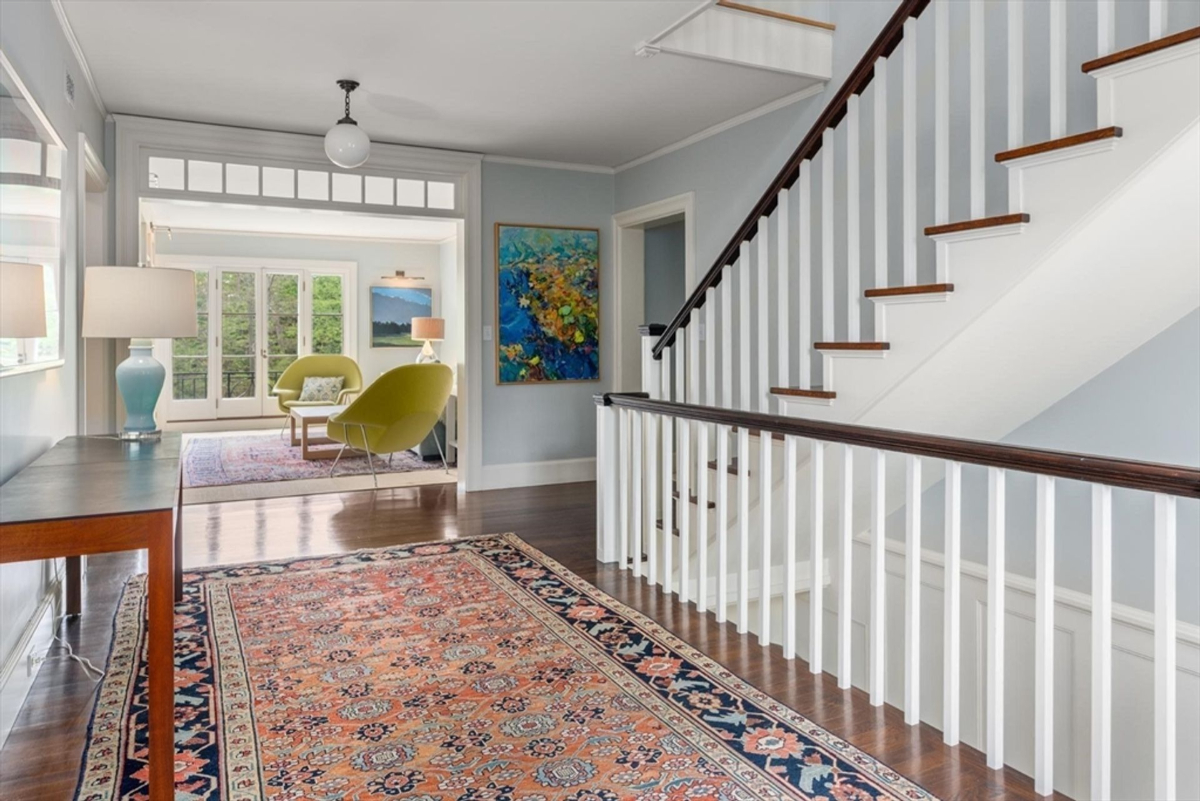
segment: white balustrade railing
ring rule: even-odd
[[[1034,474],[1035,539],[1032,549],[1034,715],[1026,736],[1033,745],[1033,775],[1039,794],[1053,792],[1055,747],[1054,680],[1056,486],[1061,477],[1092,485],[1090,797],[1110,797],[1113,766],[1113,488],[1120,487],[1153,494],[1153,516],[1134,532],[1154,531],[1154,798],[1174,798],[1177,736],[1176,679],[1177,497],[1200,498],[1200,470],[1051,452],[658,400],[646,393],[598,396],[599,482],[597,559],[614,563],[723,623],[732,613],[738,630],[781,645],[785,659],[804,658],[813,674],[825,670],[825,587],[836,593],[834,633],[838,686],[849,689],[854,672],[854,564],[863,557],[868,592],[865,686],[873,705],[885,703],[888,628],[903,627],[903,659],[891,663],[902,672],[900,702],[907,723],[931,721],[929,701],[920,696],[925,671],[942,671],[940,723],[947,746],[959,744],[964,713],[962,657],[976,647],[964,640],[962,615],[964,464],[986,467],[987,547],[982,689],[982,746],[990,768],[1008,765],[1004,746],[1010,725],[1005,655],[1012,576],[1006,563],[1012,547],[1007,539],[1010,473]],[[940,649],[923,648],[923,564],[931,561],[923,543],[923,470],[944,474],[944,543],[941,561],[943,620]],[[887,604],[886,540],[886,477],[889,454],[904,460],[902,605]],[[869,473],[870,515],[864,531],[855,530],[855,464]],[[781,521],[771,520],[773,492],[783,492]],[[752,441],[761,457],[748,469]],[[824,545],[829,534],[837,547],[827,558]],[[737,448],[738,460],[729,465],[731,436]],[[736,507],[730,503],[730,484],[736,489]],[[797,611],[807,602],[807,623]],[[867,549],[855,554],[860,535]]]

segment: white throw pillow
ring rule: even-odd
[[[300,402],[335,403],[342,389],[345,379],[341,376],[335,377],[305,377],[299,399]]]

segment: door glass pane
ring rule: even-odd
[[[255,273],[223,272],[221,276],[221,350],[222,362],[220,398],[253,398],[256,394],[257,363],[256,318],[256,300]]]
[[[299,275],[267,273],[266,278],[266,296],[267,308],[266,331],[266,347],[268,359],[268,386],[273,388],[281,373],[298,357],[299,287]]]
[[[344,305],[342,277],[337,275],[318,275],[313,277],[312,352],[316,354],[343,354],[343,336],[344,328],[343,313]]]
[[[196,337],[178,338],[172,340],[172,395],[175,400],[199,400],[208,398],[209,352],[208,271],[199,270],[194,273],[197,310],[198,332]]]

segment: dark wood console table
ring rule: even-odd
[[[180,529],[182,503],[181,435],[167,432],[158,442],[128,443],[106,437],[71,437],[64,439],[0,487],[0,563],[67,557],[67,613],[81,612],[80,556],[141,549],[148,550],[147,631],[150,798],[167,800],[174,796],[173,646],[174,604],[181,594]]]

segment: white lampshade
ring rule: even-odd
[[[40,264],[9,262],[0,262],[0,338],[34,338],[43,337],[47,335],[45,306],[44,269]]]
[[[370,141],[368,135],[354,122],[339,121],[325,135],[324,144],[326,155],[335,165],[345,168],[355,168],[366,162],[370,151]]]
[[[86,338],[123,338],[146,339],[196,336],[198,331],[194,273],[187,270],[153,267],[103,267],[88,267],[85,274],[82,336]]]
[[[414,317],[411,321],[412,325],[411,338],[416,341],[444,341],[445,327],[444,318],[424,317]]]

